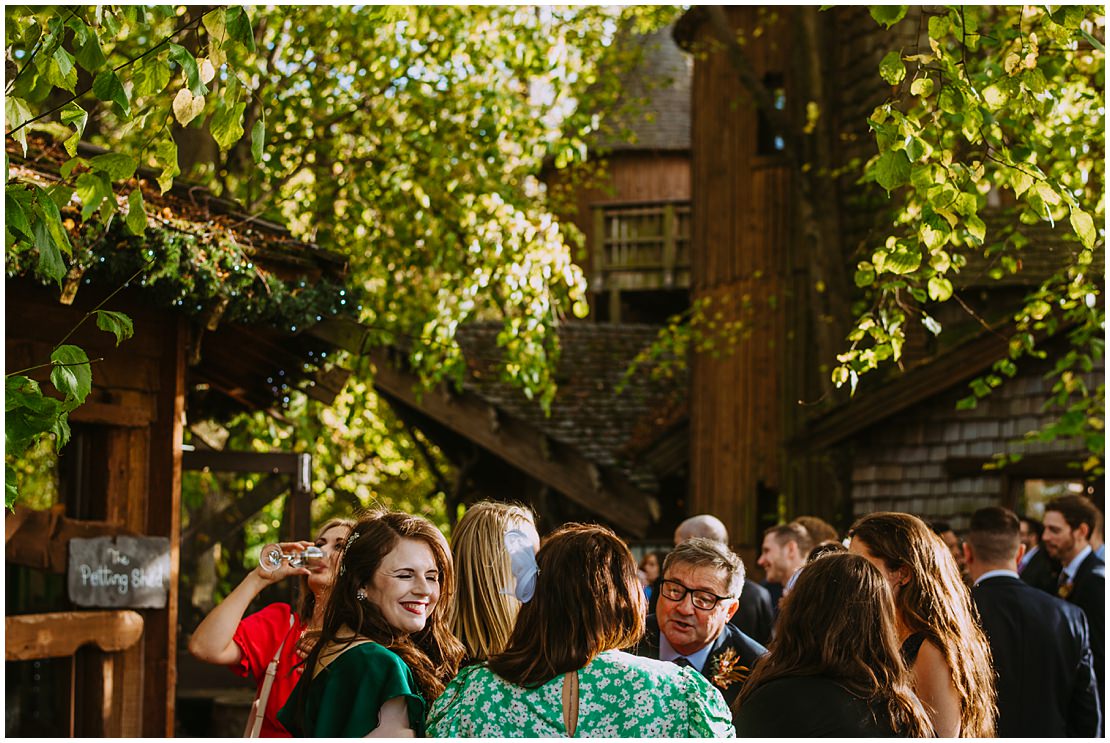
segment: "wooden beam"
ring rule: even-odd
[[[6,616],[6,661],[21,661],[72,656],[80,647],[91,643],[106,652],[116,652],[128,649],[138,642],[143,633],[144,619],[138,612],[127,610],[111,611],[79,611]]]
[[[70,422],[88,423],[131,428],[141,428],[149,425],[153,416],[150,410],[140,407],[90,402],[86,402],[70,412],[69,417]]]
[[[372,351],[369,355],[376,365],[375,387],[392,400],[419,411],[492,453],[518,469],[636,537],[642,537],[659,511],[658,503],[612,468],[599,469],[596,464],[561,442],[548,440],[549,454],[544,453],[546,435],[529,425],[502,412],[498,415],[499,427],[494,432],[489,425],[491,406],[472,393],[449,394],[441,390],[428,391],[418,398],[414,391],[415,377],[397,369],[384,353]]]
[[[911,370],[881,387],[861,393],[853,400],[812,422],[797,439],[791,442],[791,448],[817,450],[827,448],[872,425],[977,375],[983,372],[1007,353],[1008,339],[996,333],[987,333],[952,350],[924,365]]]
[[[182,452],[182,469],[193,471],[206,469],[217,472],[232,472],[290,474],[297,475],[300,471],[300,454],[285,452],[260,452],[226,451],[195,450]]]
[[[65,517],[63,504],[47,510],[36,510],[17,503],[13,512],[6,515],[6,530],[8,537],[5,546],[5,556],[9,563],[48,571],[54,573],[65,573],[67,568],[67,552],[69,540],[73,538],[90,538],[102,536],[137,535],[136,531],[128,529],[119,523],[106,521],[83,521]]]

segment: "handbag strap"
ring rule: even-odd
[[[295,619],[294,615],[291,611],[289,619],[289,627],[285,636],[284,636],[266,670],[264,679],[256,700],[252,725],[248,737],[259,737],[268,699],[280,660],[283,648],[294,627]]]
[[[579,680],[577,671],[565,673],[562,694],[563,718],[568,737],[574,737],[578,718],[579,692]]]

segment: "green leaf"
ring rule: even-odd
[[[922,315],[922,324],[934,335],[939,335],[942,331],[942,325],[929,315],[924,313]]]
[[[171,70],[167,61],[158,55],[152,55],[141,60],[137,63],[132,74],[133,90],[133,95],[137,97],[155,95],[162,92],[168,85],[172,76]]]
[[[74,134],[64,141],[64,146],[68,154],[72,157],[76,156],[77,145],[83,134],[88,118],[88,113],[78,105],[71,101],[60,111],[60,119],[63,124],[74,128]]]
[[[18,232],[31,241],[34,237],[24,204],[29,208],[31,203],[30,193],[21,187],[9,184],[6,189],[5,196],[5,223],[7,227]]]
[[[204,96],[194,96],[188,88],[182,88],[175,97],[172,103],[173,113],[179,124],[185,126],[203,112],[205,107],[205,100]]]
[[[19,496],[16,473],[12,465],[5,463],[5,505],[7,509],[12,510]]]
[[[982,219],[974,215],[967,218],[966,227],[969,233],[981,244],[984,242],[986,235],[986,226]]]
[[[919,96],[922,98],[928,98],[932,93],[932,78],[919,78],[913,82],[909,83],[909,91],[912,96]]]
[[[265,135],[265,127],[263,119],[259,118],[252,127],[251,141],[252,140],[251,152],[253,160],[257,163],[262,163]]]
[[[1084,246],[1089,249],[1093,249],[1097,235],[1093,221],[1090,215],[1078,207],[1072,207],[1070,217],[1070,223]]]
[[[101,73],[95,78],[92,89],[95,96],[102,101],[115,103],[118,108],[119,113],[126,117],[130,117],[130,103],[127,94],[115,72],[109,70]]]
[[[107,202],[107,206],[104,206],[105,213],[110,213],[117,208],[114,194],[110,182],[104,173],[81,173],[76,182],[76,192],[83,205],[81,213],[82,219],[88,219]]]
[[[906,73],[906,69],[901,57],[901,53],[897,51],[891,51],[881,60],[879,68],[881,77],[887,82],[892,85],[898,85],[904,80]]]
[[[881,155],[875,166],[875,179],[888,192],[909,182],[911,164],[905,152],[888,150]]]
[[[97,327],[106,332],[110,332],[115,335],[117,347],[123,341],[132,337],[134,332],[132,321],[128,315],[119,312],[104,310],[96,310],[96,319]]]
[[[198,65],[193,55],[184,47],[170,42],[169,46],[169,59],[181,67],[185,75],[189,89],[194,96],[202,96],[208,93],[208,89],[201,80]]]
[[[154,148],[154,158],[162,168],[161,172],[157,178],[161,193],[166,193],[172,186],[174,178],[181,173],[178,163],[178,150],[175,140],[166,132],[158,141]]]
[[[36,188],[35,199],[36,207],[34,211],[45,221],[50,235],[58,249],[68,255],[72,255],[72,248],[65,229],[62,223],[61,215],[53,193]],[[69,203],[68,195],[63,203]]]
[[[1033,179],[1030,175],[1019,169],[1014,169],[1011,173],[1011,185],[1015,192],[1015,196],[1019,197],[1033,185]]]
[[[1053,188],[1043,181],[1038,181],[1035,186],[1035,190],[1040,197],[1046,204],[1053,205],[1058,205],[1061,201],[1061,197]]]
[[[209,35],[211,41],[220,44],[227,38],[227,32],[225,22],[226,11],[220,13],[218,8],[206,13],[202,18],[202,22]]]
[[[147,226],[147,216],[144,208],[144,204],[141,189],[137,187],[130,192],[128,199],[128,212],[125,218],[125,223],[129,231],[135,235],[143,235]]]
[[[922,253],[918,247],[899,242],[895,250],[887,254],[883,263],[883,271],[900,275],[904,275],[912,273],[920,267],[922,260]]]
[[[5,111],[6,117],[5,122],[9,132],[16,129],[31,119],[33,115],[25,99],[13,96],[6,96]],[[14,138],[22,145],[24,155],[27,155],[27,148],[26,129],[21,129],[14,134]]]
[[[66,396],[67,400],[73,400],[82,404],[90,391],[92,382],[91,367],[88,357],[84,350],[76,346],[65,344],[57,347],[50,356],[53,366],[50,377],[52,384]]]
[[[229,38],[240,43],[249,51],[253,52],[255,48],[253,31],[245,8],[238,6],[233,6],[226,9],[224,19]]]
[[[854,280],[856,285],[861,288],[872,285],[876,278],[876,272],[874,266],[868,262],[860,262],[854,276]]]
[[[75,56],[76,62],[88,72],[94,72],[104,65],[107,60],[101,48],[98,37],[95,31],[86,31],[84,43],[79,47]]]
[[[875,6],[870,6],[870,13],[873,19],[887,28],[891,27],[903,19],[907,15],[908,6],[886,5],[879,5]]]
[[[953,292],[953,287],[951,283],[948,279],[938,276],[932,276],[928,283],[928,294],[931,299],[942,302],[948,300],[951,296]]]
[[[45,79],[51,84],[74,93],[77,80],[77,75],[73,56],[59,45],[54,51],[47,64]]]
[[[952,114],[961,113],[966,105],[963,93],[949,84],[941,90],[938,100],[938,105],[941,110],[947,113]]]
[[[47,223],[42,217],[40,211],[37,219],[32,224],[34,243],[39,255],[37,269],[41,275],[54,280],[60,287],[66,273],[66,269],[61,252],[54,240]]]
[[[90,164],[94,171],[104,172],[112,180],[125,180],[129,178],[135,173],[138,163],[136,159],[128,155],[117,153],[108,153],[92,157]]]
[[[242,120],[246,104],[241,102],[230,106],[222,105],[218,107],[210,122],[210,132],[217,143],[221,151],[225,152],[244,135]]]

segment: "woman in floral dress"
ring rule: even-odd
[[[463,669],[436,701],[428,718],[427,735],[438,737],[734,737],[731,715],[719,691],[694,670],[667,662],[633,656],[620,650],[636,644],[644,630],[644,595],[638,579],[636,565],[627,546],[608,529],[594,525],[569,524],[555,532],[544,543],[527,574],[518,574],[514,563],[518,599],[524,602],[506,650],[484,663]]]

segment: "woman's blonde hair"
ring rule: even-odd
[[[910,514],[894,512],[878,512],[861,517],[848,532],[853,541],[858,539],[891,570],[907,567],[908,581],[895,595],[895,606],[902,623],[913,633],[924,633],[942,652],[961,702],[961,737],[994,737],[997,712],[993,664],[989,643],[979,624],[978,613],[969,590],[961,577],[959,568],[947,546],[922,520]]]
[[[453,531],[452,547],[457,585],[457,592],[449,622],[452,631],[465,647],[467,663],[483,662],[505,649],[512,632],[521,603],[512,595],[513,583],[508,552],[505,547],[504,538],[507,531],[522,524],[536,526],[532,510],[522,504],[481,501],[468,509]]]

